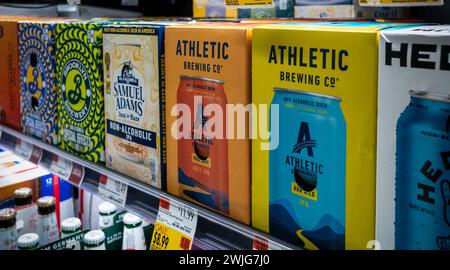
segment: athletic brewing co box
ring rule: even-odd
[[[62,149],[96,163],[104,162],[105,121],[104,114],[103,67],[102,41],[103,37],[102,22],[94,21],[81,21],[79,22],[69,22],[57,25],[56,29],[57,33],[56,55],[57,67],[57,76],[60,87],[58,99],[58,124],[59,128],[58,139]]]
[[[295,245],[309,249],[365,249],[367,242],[375,238],[375,171],[377,91],[378,31],[391,25],[365,22],[359,23],[313,23],[261,26],[253,29],[252,102],[259,107],[258,124],[270,123],[270,140],[264,132],[265,126],[260,126],[252,145],[252,223],[256,228],[266,231]],[[266,118],[269,106],[271,118]]]
[[[154,26],[142,24],[136,25],[127,24],[121,25],[109,25],[104,28],[104,62],[105,105],[106,115],[106,166],[158,188],[166,190],[165,177],[165,154],[164,105],[165,86],[164,77],[164,26]]]
[[[250,88],[251,26],[238,23],[211,23],[194,25],[173,26],[166,29],[166,106],[167,110],[166,123],[168,133],[167,138],[168,178],[168,192],[218,211],[246,224],[250,224],[250,144],[246,128],[248,121],[248,112],[243,111],[250,100]],[[236,113],[232,110],[243,104],[241,111]],[[234,105],[228,112],[227,104]],[[226,126],[234,120],[236,125]]]
[[[450,105],[450,25],[441,26],[425,26],[407,29],[383,31],[380,35],[378,109],[377,204],[377,217],[376,238],[380,243],[382,249],[450,249],[450,167],[449,162],[450,150],[449,127]]]
[[[5,124],[16,129],[20,129],[20,96],[19,85],[18,62],[18,20],[21,18],[15,17],[6,17],[0,17],[0,60],[0,87],[0,123]]]
[[[51,144],[58,144],[57,136],[58,132],[57,123],[57,107],[58,85],[56,74],[56,63],[55,59],[56,41],[56,20],[38,20],[34,19],[19,22],[19,62],[21,121],[23,132],[41,139]]]

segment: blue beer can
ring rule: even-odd
[[[402,250],[425,250],[450,249],[450,136],[450,97],[435,93],[420,91],[410,91],[410,103],[398,119],[397,126],[397,134],[395,202],[395,248]]]
[[[272,114],[277,104],[279,112],[279,145],[269,152],[269,227],[271,234],[295,245],[307,249],[345,249],[345,216],[346,194],[346,122],[340,106],[340,98],[331,96],[288,89],[274,89],[274,95],[270,109]],[[272,141],[276,128],[275,123],[270,122]]]

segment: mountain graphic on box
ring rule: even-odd
[[[334,250],[339,249],[345,249],[345,229],[335,218],[330,215],[324,215],[312,230],[304,230],[300,224],[295,218],[294,211],[292,207],[287,200],[280,200],[270,204],[270,214],[269,225],[271,234],[282,239],[287,242],[306,249]]]

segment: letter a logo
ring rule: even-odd
[[[313,148],[317,147],[318,145],[317,141],[311,138],[309,127],[308,123],[304,122],[301,122],[297,142],[295,146],[294,145],[293,153],[297,153],[300,154],[303,149],[306,148],[308,153],[308,156],[313,157],[314,157]]]

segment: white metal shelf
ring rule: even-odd
[[[98,165],[66,152],[54,146],[45,143],[38,139],[23,134],[6,126],[0,125],[0,146],[17,153],[18,146],[21,142],[25,142],[32,146],[28,160],[38,165],[47,169],[52,173],[57,174],[52,167],[52,164],[56,158],[62,158],[71,161],[74,169],[72,171],[78,170],[78,173],[72,174],[67,180],[72,184],[78,186],[80,178],[78,178],[79,172],[83,172],[80,188],[103,197],[98,191],[100,177],[106,177],[128,185],[128,191],[125,203],[126,209],[152,221],[156,219],[161,198],[168,199],[190,206],[198,211],[198,222],[194,242],[197,247],[208,249],[230,249],[245,250],[252,249],[255,237],[269,240],[271,246],[277,249],[301,249],[274,237],[228,218],[203,207],[194,204],[142,183],[138,181],[102,166]]]

